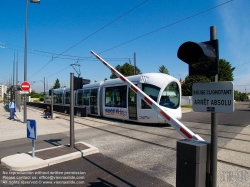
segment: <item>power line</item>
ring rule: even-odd
[[[113,49],[131,42],[156,32],[174,25],[192,18],[199,15],[207,12],[214,9],[224,5],[228,3],[234,1],[232,0],[225,2],[218,5],[205,10],[187,17],[172,23],[160,28],[145,34],[118,45],[103,51],[99,53],[99,54]],[[32,77],[39,72],[52,61],[57,58],[62,58],[58,56],[67,56],[67,55],[63,55],[63,54],[79,44],[95,34],[101,30],[105,28],[114,22],[121,18],[127,14],[140,6],[148,1],[149,0],[145,0],[147,1],[144,1],[135,7],[125,13],[109,23],[104,26],[88,36],[71,47],[66,50],[60,54],[56,54],[57,56],[55,57],[52,56],[52,59],[44,66],[33,75],[30,78]],[[50,76],[48,77],[50,77],[68,68],[68,67]],[[84,59],[82,60],[91,59],[91,57],[83,57]],[[40,51],[36,50],[36,51],[41,52],[43,51]],[[70,59],[73,60],[78,60],[76,59]],[[76,58],[80,59],[80,57],[78,57]],[[50,54],[54,54],[56,53],[52,53]],[[49,53],[48,51],[47,53]],[[73,56],[75,57],[77,56]],[[106,57],[105,59],[107,59]]]
[[[55,55],[59,55],[64,57],[59,57],[59,56],[56,58],[67,60],[71,60],[75,61],[77,60],[81,61],[89,59],[87,60],[92,61],[99,61],[96,58],[92,57],[85,57],[70,55],[61,55],[56,53],[44,51],[38,50],[33,50],[33,51],[41,53],[45,53]],[[130,59],[132,57],[124,57],[116,58],[118,57],[112,58],[110,57],[106,58],[105,56],[105,59],[112,61],[118,61]],[[27,52],[30,54],[52,58],[51,56],[45,55],[40,54],[32,52]],[[18,50],[14,48],[4,47],[5,46],[0,46],[0,48],[4,48],[16,51],[18,51],[25,52],[22,50]],[[71,58],[64,58],[66,57],[73,57]],[[9,45],[11,44],[6,44]],[[12,46],[14,46],[13,44]],[[16,47],[18,47],[17,45]],[[19,48],[21,48],[20,46]]]
[[[244,63],[234,67],[234,68],[244,65],[248,63],[250,63],[250,61],[245,63]]]
[[[218,5],[202,11],[198,13],[192,15],[177,21],[165,26],[150,32],[135,38],[123,43],[111,48],[101,52],[99,54],[113,49],[126,44],[138,39],[146,36],[161,30],[174,25],[187,20],[199,15],[207,12],[214,9],[224,5],[228,3],[234,1],[232,0],[225,2]],[[81,42],[85,40],[85,39],[77,43],[77,45]],[[86,40],[88,38],[87,36]],[[92,57],[87,57],[90,58]],[[70,47],[69,49],[71,49]]]
[[[127,14],[139,7],[148,1],[149,0],[146,0],[144,1],[131,9],[118,17],[104,26],[99,29],[83,39],[63,52],[58,55],[59,56],[63,54],[76,46],[92,36],[100,31],[113,23],[118,20],[125,16]],[[32,77],[39,72],[45,67],[52,61],[57,58],[57,56],[53,58],[39,70],[34,74],[30,77],[30,78]]]
[[[94,57],[85,57],[70,55],[64,55],[58,54],[51,52],[44,51],[38,50],[33,50],[35,51],[43,53],[47,53],[49,54],[56,55],[60,56],[59,55],[61,56],[65,56],[77,58],[76,60],[80,60],[79,61],[81,60],[92,59],[96,61],[99,61]],[[125,57],[117,58],[105,57],[105,59],[109,59],[113,60],[117,59],[121,60],[119,59],[125,59],[125,60],[130,58],[132,57]],[[59,58],[61,57],[56,57]]]
[[[215,9],[228,3],[234,1],[232,0],[225,2],[218,5],[202,11],[200,12],[187,17],[172,23],[160,28],[150,32],[137,37],[128,41],[113,47],[103,51],[97,54],[100,54],[108,51],[121,46],[136,40],[140,38],[144,37],[153,33],[157,32],[161,30],[177,24],[181,22],[185,21],[192,18],[204,13],[205,13],[211,10]]]
[[[70,65],[65,68],[61,70],[60,71],[53,74],[45,78],[47,78],[51,77],[69,68],[70,67],[72,67]]]

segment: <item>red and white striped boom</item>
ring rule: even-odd
[[[141,90],[125,77],[120,73],[104,60],[94,52],[92,51],[90,52],[106,66],[119,78],[128,86],[142,99],[152,107],[152,109],[153,109],[165,119],[166,119],[169,124],[180,134],[186,139],[204,141],[199,135],[195,134],[189,129],[179,121],[166,111],[161,109],[160,105],[158,104],[146,94]]]

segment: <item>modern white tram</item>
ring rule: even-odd
[[[136,121],[142,123],[165,123],[165,120],[159,115],[144,101],[120,79],[120,78],[87,84],[80,89],[75,91],[75,106],[85,106],[88,114],[93,115],[124,120]],[[161,106],[163,110],[166,110],[172,114],[175,118],[180,119],[182,115],[181,110],[181,87],[179,81],[175,78],[169,75],[160,73],[147,73],[126,77],[134,84]],[[62,89],[54,89],[54,103],[64,105],[70,104],[70,88],[66,88]],[[45,99],[45,103],[49,101]]]

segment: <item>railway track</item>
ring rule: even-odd
[[[151,132],[152,129],[148,130],[140,130],[142,124],[135,123],[127,122],[123,122],[116,120],[112,120],[100,118],[92,117],[84,118],[84,120],[92,121],[95,123],[101,123],[106,125],[104,126],[100,126],[88,125],[82,122],[82,118],[76,119],[79,117],[75,118],[75,122],[88,127],[93,128],[128,138],[146,143],[151,145],[163,147],[169,149],[176,151],[176,141],[182,139],[182,138],[175,130],[170,127],[163,127],[158,125],[156,129],[154,128],[157,132]],[[222,136],[218,136],[219,140],[218,149],[218,162],[247,169],[250,169],[250,163],[245,163],[250,160],[250,142],[248,145],[250,134],[244,133],[239,133],[229,132],[225,131],[219,131],[219,133],[230,133],[231,135],[230,137]],[[206,142],[210,138],[210,134],[198,132],[194,127],[189,127],[193,132],[203,136],[204,134]],[[162,138],[164,143],[160,143],[152,141],[148,139],[141,138],[146,136],[152,139],[157,139]],[[238,145],[245,144],[249,147],[244,150],[238,146],[233,145],[232,141]],[[112,128],[107,128],[107,126],[111,126],[117,128],[126,130],[126,133],[116,132],[120,130]],[[60,118],[65,118],[63,119],[69,120],[69,116],[62,113]],[[220,145],[220,140],[226,141],[225,146]],[[238,138],[234,138],[233,135],[237,136],[242,135],[243,137]],[[133,134],[141,133],[141,136],[133,135]],[[208,131],[208,129],[196,128],[199,129]],[[246,160],[246,162],[241,159],[243,156]],[[146,125],[152,127],[154,126]],[[233,155],[235,157],[230,157]]]
[[[141,129],[142,124],[111,119],[104,118],[98,117],[88,117],[86,118],[76,117],[75,122],[88,127],[93,128],[135,140],[156,146],[164,147],[165,148],[176,151],[176,141],[182,139],[183,139],[171,126],[151,124],[143,125],[143,127],[150,127]],[[243,127],[239,126],[234,126],[232,130],[228,129],[228,125],[221,125],[218,129],[218,162],[247,169],[250,170],[250,140],[250,130],[243,131],[241,134]],[[210,124],[192,123],[187,122],[187,127],[195,133],[200,135],[206,140],[204,141],[210,142]],[[59,117],[69,120],[69,115],[62,113],[57,113],[61,116]],[[114,128],[125,129],[125,133],[121,133],[116,129],[119,132],[116,132]],[[83,120],[93,121],[93,125],[87,125]],[[94,126],[95,122],[96,123],[107,125],[106,126],[100,125]],[[163,143],[156,142],[154,141],[160,139]],[[150,138],[141,138],[146,136]],[[115,127],[110,129],[110,126]],[[138,137],[138,132],[140,134]],[[183,123],[186,125],[186,122]]]

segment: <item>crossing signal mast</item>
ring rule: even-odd
[[[189,76],[196,75],[203,75],[212,78],[214,78],[214,82],[218,82],[219,66],[219,47],[218,43],[216,27],[211,25],[210,30],[210,41],[203,42],[199,43],[191,42],[186,42],[181,45],[178,50],[177,54],[178,58],[188,64],[189,68]],[[211,112],[211,142],[209,160],[210,158],[210,176],[208,180],[209,186],[213,187],[217,187],[217,146],[218,128],[217,130],[218,122],[218,117],[215,112]]]

